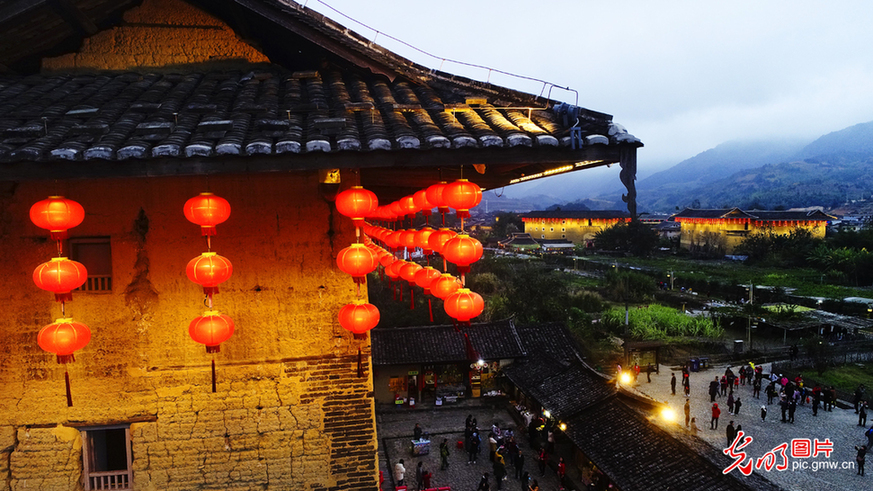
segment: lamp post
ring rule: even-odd
[[[754,290],[754,285],[750,281],[749,290],[749,304],[748,327],[748,349],[751,350],[751,332],[752,326],[751,317],[754,307],[753,308]]]
[[[671,292],[673,290],[675,277],[674,272],[671,270],[667,275],[670,282],[670,288]]]

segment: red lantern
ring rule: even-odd
[[[228,201],[211,193],[202,193],[199,195],[190,199],[186,202],[183,210],[186,218],[193,223],[201,226],[202,236],[211,236],[216,234],[215,226],[222,223],[227,220],[231,212],[231,209]]]
[[[72,301],[72,295],[71,291],[79,287],[85,283],[87,279],[87,270],[81,263],[62,257],[58,257],[40,265],[34,270],[33,279],[36,285],[41,289],[55,293],[56,301],[61,302]]]
[[[444,307],[447,314],[451,317],[462,323],[468,323],[472,318],[476,317],[482,313],[484,309],[484,300],[480,295],[465,288],[461,288],[444,300]]]
[[[83,207],[78,203],[72,200],[67,199],[62,196],[51,196],[48,198],[38,202],[33,205],[30,210],[30,220],[38,227],[50,231],[52,240],[61,240],[68,237],[68,229],[77,226],[83,221],[85,214]]]
[[[425,294],[431,294],[430,288],[435,281],[441,277],[441,273],[431,266],[427,266],[418,270],[415,274],[414,279],[416,284],[423,289]]]
[[[446,181],[440,181],[442,182],[427,187],[426,194],[427,199],[432,206],[438,208],[439,213],[447,213],[449,204],[448,206],[443,195],[444,190],[447,185]]]
[[[461,288],[461,283],[457,278],[448,273],[444,273],[431,284],[430,288],[431,294],[440,299],[445,299]]]
[[[192,320],[189,326],[189,334],[192,339],[198,343],[206,345],[206,353],[213,353],[220,352],[220,344],[226,341],[233,335],[235,326],[233,320],[228,316],[217,311],[210,310]]]
[[[396,231],[385,234],[383,241],[388,249],[395,250],[401,247],[400,240],[402,231]]]
[[[378,199],[374,193],[359,186],[355,186],[342,192],[336,197],[336,206],[339,213],[350,218],[355,222],[359,222],[375,213],[378,206]]]
[[[446,186],[443,192],[443,199],[446,204],[456,210],[458,218],[470,218],[469,209],[473,208],[479,204],[482,198],[482,192],[479,186],[465,179],[459,179],[454,182]]]
[[[422,249],[424,254],[427,255],[431,254],[433,252],[429,244],[429,238],[432,234],[436,232],[433,228],[429,227],[425,227],[417,231],[415,235],[415,246]]]
[[[456,265],[460,273],[464,274],[469,271],[469,265],[480,259],[483,253],[483,248],[480,242],[466,234],[460,234],[445,243],[442,249],[442,255],[449,261]]]
[[[375,270],[379,263],[377,255],[371,250],[361,244],[352,244],[351,246],[341,250],[337,257],[337,264],[340,269],[354,278],[355,283],[362,284],[366,282],[366,275]]]
[[[340,309],[338,316],[340,324],[343,328],[357,335],[361,335],[372,329],[378,325],[380,318],[380,312],[374,305],[367,303],[361,304],[347,304]]]
[[[414,193],[413,197],[415,205],[420,209],[425,217],[429,217],[432,213],[433,206],[427,197],[427,189],[423,189]]]
[[[75,361],[74,352],[87,345],[91,337],[90,329],[84,324],[74,321],[70,318],[62,318],[57,320],[52,324],[45,326],[39,331],[37,339],[38,345],[44,350],[56,354],[57,363],[66,364]],[[67,403],[68,408],[73,406],[69,374],[65,369],[65,383]]]
[[[397,259],[393,262],[386,268],[385,273],[392,280],[396,280],[401,277],[401,270],[407,263],[406,261]]]
[[[431,234],[428,239],[428,242],[430,249],[438,253],[442,254],[442,249],[446,242],[455,237],[457,233],[447,228],[440,228],[439,230]]]
[[[381,265],[385,268],[386,268],[396,261],[396,259],[391,253],[385,252],[381,257],[379,261]]]
[[[410,253],[414,250],[416,246],[416,231],[409,229],[400,232],[400,241],[399,245],[406,248]]]
[[[414,201],[414,197],[410,195],[404,197],[399,200],[401,209],[412,219],[419,209],[416,205]]]
[[[395,220],[402,220],[404,216],[405,212],[402,205],[400,201],[396,201],[389,204],[389,209],[392,214],[395,218]]]
[[[407,262],[400,270],[400,274],[402,278],[412,285],[416,285],[415,276],[418,271],[423,269],[419,264],[412,262]]]
[[[56,354],[58,363],[67,363],[75,361],[74,352],[86,346],[90,340],[91,336],[91,331],[86,325],[79,322],[74,321],[70,318],[56,319],[54,323],[43,327],[39,332],[37,340],[40,347],[45,351]]]
[[[232,264],[228,259],[213,252],[204,252],[200,256],[196,257],[189,261],[186,268],[186,274],[191,281],[202,286],[206,295],[211,295],[219,292],[218,286],[229,279],[232,274],[233,270]]]

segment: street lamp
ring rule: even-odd
[[[670,282],[670,288],[671,292],[673,290],[675,277],[674,272],[671,270],[667,275]]]

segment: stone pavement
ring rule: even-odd
[[[695,440],[701,440],[719,449],[726,448],[726,428],[730,420],[741,425],[745,434],[753,438],[753,442],[743,449],[748,456],[757,459],[784,442],[789,445],[786,452],[789,468],[784,471],[759,469],[755,471],[782,488],[790,490],[840,491],[873,488],[873,477],[870,473],[870,465],[865,471],[866,476],[858,476],[855,462],[856,452],[853,446],[866,444],[865,429],[858,425],[858,417],[852,408],[842,409],[835,407],[830,413],[820,408],[816,417],[812,415],[811,404],[798,405],[794,424],[781,422],[781,411],[776,399],[768,406],[763,388],[759,399],[754,398],[751,385],[741,386],[733,394],[741,398],[742,406],[738,415],[729,415],[725,397],[717,397],[716,401],[722,410],[717,430],[710,430],[711,404],[708,392],[709,383],[716,375],[721,376],[728,365],[715,366],[690,374],[691,417],[696,417],[700,431],[696,438],[690,438],[684,426],[684,396],[681,385],[681,370],[674,370],[677,377],[677,395],[671,395],[670,383],[671,367],[662,365],[659,374],[653,373],[651,383],[647,383],[643,373],[632,388],[659,401],[664,401],[676,411],[679,421],[673,424],[661,423],[663,427],[695,447]],[[830,440],[834,448],[829,458],[822,454],[808,458],[795,458],[791,456],[791,439]],[[764,423],[760,417],[761,405],[767,406],[768,413]],[[841,467],[834,469],[820,467],[825,463]],[[770,373],[769,363],[763,365],[765,375]],[[867,426],[873,423],[873,412]],[[784,374],[792,378],[797,374]],[[738,364],[732,371],[738,372]],[[731,472],[740,473],[737,468]]]
[[[493,476],[492,467],[489,457],[488,436],[492,423],[497,422],[501,428],[512,427],[525,457],[524,469],[531,474],[531,478],[537,480],[541,491],[557,491],[559,487],[554,467],[546,469],[545,476],[541,476],[534,458],[535,453],[529,444],[526,430],[519,431],[515,422],[503,406],[494,407],[474,401],[463,404],[434,407],[420,407],[415,409],[399,408],[377,408],[377,432],[379,440],[379,464],[384,476],[383,491],[394,490],[393,469],[396,462],[402,458],[406,469],[405,483],[410,491],[415,491],[415,469],[419,461],[424,461],[423,467],[433,473],[431,487],[449,486],[454,491],[475,491],[483,473],[488,472],[492,491],[498,489]],[[465,451],[456,448],[456,441],[463,440],[464,421],[468,414],[476,418],[482,433],[483,444],[476,464],[467,464],[467,455]],[[431,445],[429,455],[413,458],[411,451],[412,430],[417,422],[430,435]],[[502,483],[502,489],[508,491],[521,491],[520,481],[514,478],[514,469],[507,458],[507,477]],[[450,446],[449,466],[447,470],[440,470],[439,445],[445,437]]]

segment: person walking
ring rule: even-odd
[[[740,408],[742,405],[741,399],[738,395],[734,403],[734,411],[733,413],[735,416],[739,414]]]
[[[423,465],[423,461],[419,461],[417,464],[415,474],[416,483],[416,487],[417,491],[423,491],[423,476],[424,472]]]
[[[478,456],[480,444],[481,442],[478,436],[478,433],[474,432],[468,441],[468,464],[475,464]]]
[[[797,404],[795,400],[791,399],[788,404],[788,416],[789,414],[788,422],[793,424],[795,421],[794,422],[794,417],[796,410]]]
[[[441,443],[439,448],[440,454],[441,463],[440,470],[445,470],[449,467],[448,458],[450,454],[447,439],[444,438],[442,443]]]
[[[718,403],[713,403],[711,412],[712,416],[711,423],[711,429],[716,430],[718,426],[718,421],[721,411],[718,406]]]
[[[671,375],[671,391],[673,396],[677,395],[676,394],[676,385],[677,381],[676,380],[675,373],[674,371]]]
[[[762,423],[765,422],[766,417],[767,413],[767,409],[765,405],[762,405],[761,408],[761,417]]]
[[[394,466],[394,476],[395,486],[399,487],[404,485],[404,478],[406,469],[405,468],[403,459],[400,459]]]
[[[719,390],[719,386],[718,377],[714,377],[716,378],[711,382],[710,383],[709,392],[711,399],[710,403],[711,402],[715,402],[715,399],[718,394]]]
[[[860,401],[859,408],[859,426],[866,426],[867,416],[867,405],[866,401]]]
[[[541,476],[544,476],[549,456],[547,452],[545,447],[541,447],[538,457],[538,463],[539,469],[541,473]]]
[[[856,461],[858,465],[858,470],[857,475],[864,476],[864,471],[865,457],[867,449],[867,446],[863,445],[859,447],[858,446],[854,446],[857,451]]]
[[[489,475],[488,473],[484,473],[480,480],[479,484],[476,491],[490,491]]]
[[[731,446],[732,443],[736,437],[736,430],[734,426],[734,420],[730,420],[728,425],[726,429],[726,439],[727,441],[726,448]]]
[[[729,414],[733,414],[734,412],[734,404],[735,400],[734,399],[732,391],[728,396],[727,401],[728,408],[729,412]]]
[[[502,486],[502,482],[506,475],[505,462],[502,456],[498,453],[496,453],[495,458],[492,465],[497,491],[501,490]]]
[[[530,476],[529,474],[526,470],[521,477],[520,481],[520,485],[521,491],[529,491],[530,481]]]
[[[557,467],[557,475],[559,480],[559,484],[562,483],[566,473],[566,466],[563,458],[560,458]]]
[[[686,399],[685,406],[684,404],[685,422],[685,426],[689,428],[690,414],[690,399]]]

